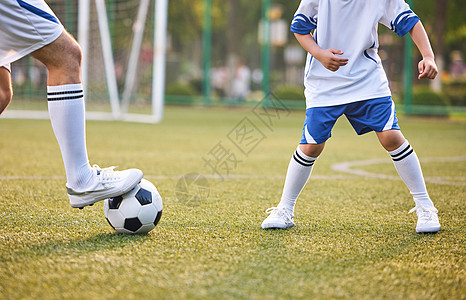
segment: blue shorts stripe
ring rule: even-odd
[[[23,8],[41,17],[53,22],[57,24],[60,24],[56,17],[36,7],[21,0],[17,0],[18,4]]]

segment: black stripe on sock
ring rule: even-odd
[[[82,90],[75,90],[73,91],[69,91],[53,92],[48,92],[47,95],[50,96],[57,95],[72,94],[81,93],[84,91]]]
[[[316,160],[310,161],[303,159],[296,151],[293,155],[294,160],[300,164],[306,167],[309,167],[313,165],[315,161]]]
[[[309,160],[304,158],[299,155],[298,151],[295,151],[295,153],[299,159],[301,159],[303,162],[308,163],[314,162],[316,160]]]
[[[401,155],[405,152],[409,150],[410,148],[410,144],[408,144],[402,151],[396,154],[391,154],[392,157],[395,158]]]
[[[70,100],[74,99],[83,98],[83,95],[78,95],[76,96],[63,97],[55,98],[48,98],[48,101],[55,101],[66,100]]]
[[[305,163],[299,160],[299,157],[298,159],[294,153],[293,156],[293,157],[295,161],[305,167],[309,167],[313,165],[314,163],[315,162],[309,163]]]
[[[401,157],[396,158],[392,158],[394,162],[395,161],[399,161],[402,160],[408,156],[413,153],[414,150],[412,148],[410,151]]]

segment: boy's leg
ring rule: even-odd
[[[440,230],[440,225],[438,221],[437,212],[428,194],[421,168],[417,155],[399,130],[387,130],[385,131],[377,132],[377,136],[382,145],[388,152],[391,156],[396,169],[400,176],[407,186],[413,196],[416,206],[412,211],[417,210],[418,220],[416,232],[436,232]]]
[[[110,169],[91,168],[87,155],[85,133],[85,111],[80,71],[81,57],[81,50],[77,42],[67,32],[63,32],[61,36],[53,42],[30,54],[35,58],[44,63],[48,70],[48,76],[47,80],[48,86],[48,105],[50,118],[55,135],[59,144],[63,159],[67,178],[67,188],[70,201],[72,207],[83,207],[104,199],[125,193],[132,189],[142,178],[142,171],[133,169],[119,172],[115,172]]]
[[[4,111],[11,101],[13,92],[12,90],[11,79],[11,75],[8,69],[5,68],[0,66],[0,114]]]
[[[319,144],[299,144],[290,161],[287,172],[284,186],[280,202],[276,208],[272,208],[267,211],[272,213],[262,222],[262,229],[277,228],[285,229],[294,225],[293,217],[295,204],[298,197],[307,182],[309,178],[315,161],[323,150],[325,143]]]
[[[277,208],[286,208],[292,217],[294,214],[294,209],[297,198],[307,182],[312,170],[315,161],[321,153],[323,151],[325,143],[320,144],[300,144],[294,153],[290,161],[288,168],[281,200]]]
[[[302,138],[298,147],[294,153],[289,164],[282,195],[279,205],[266,210],[271,214],[262,222],[262,229],[277,228],[287,228],[293,226],[294,208],[297,198],[307,182],[309,178],[314,164],[324,148],[326,140],[331,137],[331,131],[336,121],[343,113],[345,109],[345,105],[322,107],[314,107],[306,109],[306,117],[303,128]]]

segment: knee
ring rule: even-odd
[[[13,93],[11,88],[3,88],[1,89],[0,90],[0,114],[4,111],[11,101]]]
[[[378,132],[377,135],[382,146],[388,151],[392,151],[397,149],[405,142],[405,138],[399,130],[388,130],[390,131]]]
[[[382,145],[386,151],[393,151],[399,148],[404,142],[404,140],[387,140],[383,142]]]
[[[323,144],[300,144],[299,147],[302,152],[306,155],[310,157],[318,157],[322,152],[324,148],[325,143],[321,143]]]
[[[62,59],[58,59],[57,62],[61,62],[60,63],[59,67],[66,67],[70,69],[69,71],[77,71],[81,66],[82,56],[82,52],[81,48],[77,42],[70,36],[65,44],[64,43],[63,51],[61,51]]]
[[[30,54],[43,63],[44,63],[48,70],[53,71],[57,70],[65,72],[75,72],[81,67],[82,53],[81,48],[74,38],[68,33],[64,32],[58,39],[46,46]]]
[[[82,56],[82,52],[81,48],[77,42],[73,40],[72,41],[69,46],[69,50],[68,54],[71,61],[79,68],[81,67]]]

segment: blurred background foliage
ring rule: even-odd
[[[211,4],[211,39],[209,53],[211,93],[212,103],[224,103],[238,105],[259,100],[265,95],[262,88],[261,49],[259,30],[263,6],[267,0],[258,1],[242,0],[170,0],[168,8],[168,39],[166,79],[166,102],[176,104],[178,99],[185,99],[179,104],[203,104],[202,100],[205,76],[204,22],[206,5]],[[413,104],[417,105],[453,107],[457,111],[466,112],[466,67],[464,61],[466,54],[466,0],[412,0],[412,8],[420,17],[430,37],[441,73],[436,81],[417,80],[417,62],[421,59],[416,47],[412,49]],[[303,84],[303,72],[305,61],[305,54],[289,30],[289,26],[300,0],[271,0],[268,15],[277,26],[271,28],[272,36],[268,77],[270,81],[269,90],[284,100],[297,100],[297,107],[304,107]],[[136,13],[140,0],[115,0],[106,1],[119,88],[123,88]],[[380,24],[379,29],[380,45],[379,53],[390,81],[395,101],[403,104],[403,79],[405,75],[404,56],[404,45],[406,41]],[[153,3],[151,3],[139,65],[137,98],[146,99],[150,95],[152,53],[153,21]],[[78,0],[55,0],[47,2],[56,13],[71,33],[77,36]],[[91,43],[91,57],[97,59],[101,44]],[[16,84],[21,95],[21,86],[33,86],[26,79]],[[97,63],[93,63],[92,76],[102,73]],[[97,79],[92,79],[90,84],[105,88]],[[43,82],[35,82],[37,87],[43,86]],[[95,11],[90,18],[95,19]],[[96,93],[100,98],[103,93]],[[186,97],[193,98],[186,102]],[[94,92],[90,91],[90,99]]]

